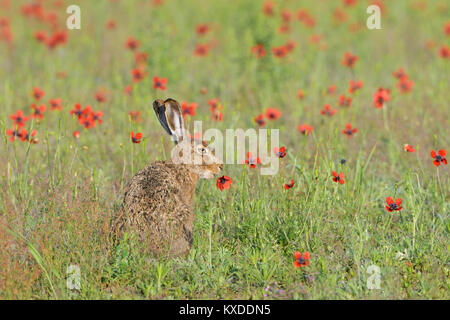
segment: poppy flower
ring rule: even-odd
[[[61,30],[59,31],[55,31],[47,40],[46,44],[49,49],[53,49],[59,45],[62,45],[66,43],[67,41],[68,34],[67,33],[65,30]]]
[[[219,99],[217,98],[212,99],[208,100],[208,104],[210,105],[210,110],[213,111],[217,109],[220,105]]]
[[[263,4],[263,8],[262,10],[265,15],[269,16],[273,16],[274,12],[274,5],[273,1],[269,1],[271,0],[267,1]]]
[[[401,78],[407,77],[407,75],[403,69],[404,68],[400,68],[392,74],[394,78],[399,79],[403,79]]]
[[[443,30],[444,34],[447,34],[445,35],[450,36],[450,21],[446,23],[443,26]]]
[[[200,91],[201,93],[201,94],[205,95],[208,91],[208,89],[204,87],[203,88],[202,87]]]
[[[286,148],[287,147],[283,146],[279,149],[276,147],[274,147],[274,151],[275,155],[279,158],[284,158],[286,155]]]
[[[411,80],[410,80],[405,76],[398,81],[396,86],[398,87],[401,93],[406,93],[411,91],[414,84],[415,83]]]
[[[352,126],[349,122],[347,125],[346,123],[346,127],[343,131],[343,133],[347,135],[350,139],[358,130],[356,128],[352,128]]]
[[[300,89],[297,93],[297,97],[300,101],[301,100],[304,98],[304,91]]]
[[[268,119],[273,120],[274,120],[280,117],[281,113],[278,109],[274,108],[267,108],[265,112],[265,115]]]
[[[376,108],[382,108],[385,102],[390,100],[390,90],[388,89],[384,89],[381,87],[380,87],[373,97],[373,103]]]
[[[111,30],[116,28],[116,22],[112,19],[111,19],[107,21],[105,25],[107,29]]]
[[[74,131],[73,133],[73,137],[77,139],[81,136],[79,135],[81,135],[79,131]]]
[[[129,36],[125,43],[125,47],[133,51],[140,47],[140,42],[134,38]]]
[[[363,82],[359,80],[357,81],[351,80],[350,79],[349,84],[348,92],[352,94],[357,90],[361,89],[363,86]]]
[[[331,85],[327,88],[327,93],[331,95],[335,94],[336,92],[337,86],[333,84]]]
[[[17,127],[14,129],[7,129],[6,132],[6,136],[7,134],[10,138],[10,141],[13,141],[17,138],[15,137],[19,138],[21,137],[19,129]]]
[[[289,23],[283,22],[285,23],[282,23],[278,29],[279,33],[289,33],[291,32],[291,28]]]
[[[217,179],[216,185],[216,189],[220,189],[220,191],[226,190],[229,189],[232,183],[232,179],[231,178],[226,176],[222,176]]]
[[[140,143],[143,135],[140,132],[135,134],[132,132],[130,132],[131,141],[134,143]]]
[[[344,55],[344,58],[341,63],[345,66],[350,67],[348,68],[353,68],[354,66],[354,65],[358,59],[358,56],[354,55],[353,56],[350,52],[346,52]]]
[[[49,101],[50,109],[51,111],[58,110],[62,110],[61,102],[61,98],[56,98],[54,99],[50,99]]]
[[[44,43],[45,43],[45,42],[47,38],[47,33],[44,31],[35,31],[34,34],[34,38],[38,41]]]
[[[341,106],[350,107],[352,100],[352,98],[351,97],[347,97],[343,94],[342,93],[339,97],[339,101],[338,102],[339,106]]]
[[[219,122],[223,120],[223,113],[221,111],[217,110],[214,110],[212,116],[213,120],[214,120]]]
[[[105,90],[103,89],[99,89],[95,94],[95,99],[100,103],[104,103],[106,100],[107,99],[106,94],[107,94]]]
[[[244,164],[246,164],[250,165],[251,168],[255,168],[257,164],[260,164],[261,162],[259,157],[255,158],[257,159],[252,158],[252,154],[251,152],[247,152],[246,157],[247,155],[247,159],[244,162]]]
[[[296,268],[303,267],[305,267],[309,265],[310,253],[306,251],[302,254],[302,253],[297,251],[297,252],[294,253],[295,260],[293,263]]]
[[[443,58],[445,59],[449,59],[450,57],[450,47],[446,46],[447,45],[442,45],[439,51],[439,55]]]
[[[291,179],[290,182],[284,185],[284,189],[287,190],[293,187],[294,185],[295,184],[293,179]]]
[[[200,35],[204,35],[210,31],[210,28],[208,24],[200,24],[196,26],[196,33]]]
[[[43,119],[44,117],[44,113],[46,110],[46,105],[43,104],[38,107],[36,104],[32,104],[31,107],[33,110],[33,114],[32,112],[31,117],[36,119],[39,121]]]
[[[70,114],[72,115],[76,115],[79,120],[82,116],[83,115],[83,111],[82,107],[80,103],[76,103],[74,106],[74,107],[71,111],[70,109]]]
[[[326,104],[323,109],[322,109],[320,113],[323,115],[333,116],[337,111],[337,109],[331,109],[331,106],[328,104]]]
[[[411,145],[407,144],[405,144],[403,148],[404,148],[404,151],[412,153],[413,152],[415,152],[415,150]]]
[[[131,119],[131,121],[137,122],[138,123],[142,122],[141,115],[140,111],[131,111],[130,110],[129,115]]]
[[[313,130],[313,127],[306,124],[302,124],[300,125],[299,123],[298,127],[297,127],[299,132],[305,135],[306,135],[310,134]]]
[[[195,116],[196,112],[196,108],[198,107],[197,103],[193,103],[189,104],[187,102],[183,101],[181,104],[183,116],[184,117],[187,115],[191,116]]]
[[[387,205],[385,206],[386,210],[390,212],[395,211],[399,211],[402,209],[401,202],[402,204],[402,200],[401,198],[397,198],[394,203],[394,201],[392,197],[387,197],[386,200]]]
[[[32,96],[37,100],[40,100],[45,94],[45,92],[38,87],[34,87]]]
[[[345,9],[340,8],[336,8],[333,13],[334,18],[336,22],[341,23],[342,23],[348,20],[348,14],[343,10]]]
[[[255,55],[256,57],[261,58],[265,56],[266,56],[267,53],[263,45],[261,44],[257,44],[251,48],[251,53]]]
[[[30,119],[26,116],[25,116],[22,110],[18,110],[16,114],[9,115],[11,116],[10,117],[14,122],[14,126],[18,127],[19,128],[25,126],[26,122]]]
[[[262,114],[258,115],[258,116],[254,118],[254,121],[260,126],[264,126],[266,123],[264,119],[264,115]]]
[[[85,127],[87,129],[95,127],[95,122],[92,116],[86,116],[79,118],[79,123]]]
[[[343,4],[350,7],[350,6],[354,6],[356,4],[357,0],[342,0]]]
[[[126,85],[123,90],[124,93],[130,95],[131,95],[133,87],[131,86],[133,85]]]
[[[133,78],[133,82],[136,83],[142,80],[146,75],[146,73],[142,70],[139,68],[135,68],[131,70],[131,73]]]
[[[164,90],[166,90],[167,78],[160,78],[156,76],[153,79],[154,84],[153,86],[155,90],[159,89]]]
[[[135,55],[135,64],[138,65],[146,63],[148,59],[148,53],[144,52],[136,52]]]
[[[38,139],[35,138],[37,131],[35,130],[32,131],[30,135],[26,129],[22,129],[20,132],[20,137],[21,141],[27,141],[33,144],[34,144],[38,143]]]
[[[99,123],[97,124],[101,124],[103,122],[102,115],[103,117],[103,112],[101,111],[97,111],[99,112],[93,112],[91,113],[92,119],[93,121],[97,121]]]
[[[282,46],[278,47],[274,47],[271,49],[273,54],[276,58],[282,58],[286,56],[288,52],[287,48],[285,46]]]
[[[445,157],[446,155],[446,150],[442,149],[440,149],[437,154],[433,149],[430,154],[433,159],[434,159],[433,164],[437,167],[442,163],[445,165],[447,165],[447,161]]]
[[[292,52],[296,47],[297,45],[295,41],[291,40],[289,41],[287,41],[284,46],[285,46],[286,49],[288,53]]]
[[[336,170],[335,172],[334,170],[332,173],[332,180],[335,182],[340,182],[338,183],[343,184],[345,183],[344,178],[344,173],[340,172],[342,173],[337,174]]]
[[[197,43],[194,50],[194,55],[196,56],[200,56],[200,57],[208,55],[210,47],[208,44],[205,44]]]

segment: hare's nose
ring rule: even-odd
[[[220,164],[219,167],[220,170],[224,169],[223,168],[223,164]]]

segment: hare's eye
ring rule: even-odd
[[[197,152],[201,154],[206,154],[208,151],[208,149],[202,146],[198,146],[197,148]]]

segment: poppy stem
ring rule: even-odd
[[[384,125],[386,130],[389,131],[389,126],[387,112],[387,106],[388,105],[384,104],[382,110],[383,108],[383,119]]]

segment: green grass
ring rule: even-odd
[[[341,24],[332,19],[334,10],[343,5],[338,1],[276,1],[276,17],[269,18],[261,13],[263,1],[245,0],[193,1],[167,0],[161,7],[138,1],[69,1],[81,6],[82,29],[70,31],[67,44],[52,51],[32,38],[35,30],[49,30],[44,23],[21,16],[19,6],[27,1],[13,1],[9,10],[0,7],[0,17],[9,16],[14,39],[12,46],[0,41],[0,299],[203,299],[449,299],[449,166],[433,167],[430,150],[449,149],[449,61],[438,56],[439,47],[450,42],[441,29],[448,20],[449,8],[445,1],[427,1],[426,9],[417,9],[411,1],[387,1],[382,17],[382,31],[365,29],[367,0],[359,0],[355,7],[347,8],[348,20]],[[288,156],[281,160],[280,171],[274,176],[261,176],[258,169],[228,164],[223,173],[233,179],[231,189],[221,192],[215,189],[215,180],[202,180],[197,187],[194,244],[188,256],[176,259],[156,258],[143,254],[143,246],[130,234],[116,246],[111,235],[111,218],[122,203],[123,189],[132,175],[152,161],[170,154],[171,142],[158,123],[150,104],[155,98],[168,98],[199,103],[195,120],[203,120],[203,128],[257,128],[252,119],[268,107],[277,107],[283,115],[265,126],[280,129],[280,144],[288,147]],[[10,142],[4,131],[13,127],[9,115],[21,109],[30,114],[31,92],[35,85],[45,90],[44,104],[51,98],[62,97],[63,111],[47,111],[43,121],[27,123],[38,131],[39,144]],[[140,51],[148,52],[147,77],[133,86],[132,96],[124,95],[123,88],[130,83],[135,56],[123,46],[129,35],[141,41]],[[293,11],[304,7],[318,20],[315,29],[309,29],[293,18],[290,34],[279,34],[279,12],[286,7]],[[104,123],[86,131],[68,113],[76,102],[104,111]],[[347,94],[349,79],[364,80],[364,87],[352,96],[352,105],[349,109],[336,106],[339,93]],[[402,66],[415,84],[411,93],[401,95],[391,74]],[[372,107],[372,96],[379,87],[391,88],[391,99],[383,110]],[[67,267],[76,264],[81,271],[81,290],[66,289]],[[283,44],[294,39],[298,47],[284,59],[274,59],[269,48]],[[212,121],[207,101],[216,97],[224,104],[223,122]],[[380,290],[367,289],[368,266],[380,267]],[[310,251],[311,257],[309,266],[299,269],[293,267],[294,251]],[[403,198],[403,211],[389,213],[383,208],[387,196]],[[193,57],[195,43],[217,42],[207,57]],[[340,63],[346,51],[359,55],[353,72]],[[269,55],[257,60],[249,51],[258,41],[264,44]],[[169,78],[166,92],[153,90],[153,75]],[[319,50],[307,40],[312,34],[323,34],[326,50]],[[93,95],[100,86],[109,90],[107,103],[98,104]],[[351,140],[340,132],[348,121],[360,130]],[[195,33],[195,25],[208,22],[213,29],[203,38]],[[135,146],[129,141],[129,131],[144,133],[144,143]],[[320,111],[327,102],[340,111],[332,117],[321,116]],[[304,136],[295,129],[303,122],[315,126],[312,135]],[[345,172],[344,186],[330,180],[332,170]],[[128,111],[141,110],[143,123],[129,122]],[[327,86],[337,84],[337,95],[326,95]],[[356,22],[362,25],[359,32],[349,32],[349,24]],[[116,30],[106,30],[105,21],[115,19]],[[405,142],[415,146],[416,153],[403,152]],[[293,178],[295,187],[286,191],[282,186]],[[66,3],[57,12],[64,24]],[[304,89],[306,98],[298,101],[297,90]],[[74,130],[82,132],[79,141],[71,137]],[[431,39],[437,45],[430,50],[424,44]],[[68,72],[64,80],[56,76],[59,71]],[[199,92],[204,86],[209,92],[204,95]]]

